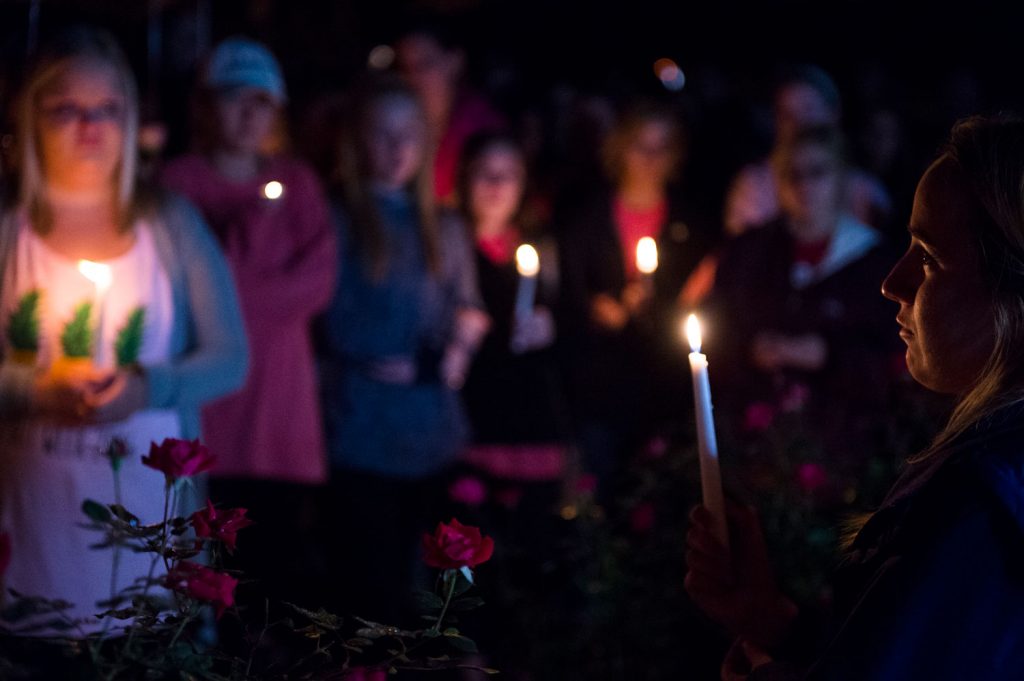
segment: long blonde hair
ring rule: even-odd
[[[138,146],[139,104],[134,75],[123,52],[110,34],[100,29],[80,27],[62,33],[42,50],[31,67],[17,102],[16,119],[18,150],[16,157],[19,207],[28,212],[36,229],[44,233],[50,223],[45,181],[37,143],[37,129],[40,96],[73,66],[85,62],[108,66],[115,75],[115,81],[124,99],[123,128],[123,141],[115,184],[117,216],[123,229],[128,229],[142,206],[136,190]]]
[[[413,105],[426,126],[426,116],[416,95],[401,81],[393,77],[375,75],[362,82],[355,91],[340,142],[337,169],[337,177],[341,185],[341,194],[351,219],[351,234],[356,245],[362,252],[373,278],[378,281],[385,275],[389,264],[388,243],[370,187],[370,164],[364,139],[375,107],[386,100],[401,99]],[[421,167],[411,185],[419,215],[419,229],[428,271],[433,274],[440,272],[440,238],[433,175],[433,156],[427,143]]]

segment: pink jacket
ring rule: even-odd
[[[247,182],[233,182],[220,175],[202,155],[188,155],[169,163],[162,176],[167,187],[184,194],[198,206],[221,244],[236,282],[251,349],[251,363],[243,389],[205,408],[203,414],[203,429],[209,448],[219,458],[213,476],[266,479],[315,484],[326,481],[325,447],[317,397],[314,359],[309,328],[312,318],[326,306],[333,292],[337,263],[336,237],[323,191],[313,172],[301,162],[283,157],[269,159],[257,177]],[[266,198],[264,189],[269,182],[280,182],[284,191],[278,199]]]

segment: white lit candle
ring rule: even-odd
[[[97,321],[94,339],[93,358],[95,365],[102,366],[104,360],[103,347],[103,333],[106,310],[106,297],[112,283],[112,271],[109,265],[81,259],[78,263],[79,272],[95,285],[94,307],[97,315]]]
[[[696,315],[691,314],[687,317],[685,332],[691,348],[689,356],[693,387],[698,443],[698,448],[704,506],[710,511],[715,520],[716,536],[728,548],[728,536],[715,430],[713,416],[708,369],[707,356],[700,352],[702,340],[701,327]]]
[[[535,300],[539,267],[539,257],[535,248],[527,243],[518,247],[515,255],[517,269],[519,276],[515,307],[515,314],[517,319],[522,320],[528,318],[532,313]]]
[[[657,242],[651,237],[643,237],[637,242],[636,253],[636,267],[643,277],[650,278],[659,267]]]

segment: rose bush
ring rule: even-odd
[[[205,509],[194,512],[190,518],[190,522],[198,538],[209,538],[221,541],[229,552],[233,552],[236,546],[238,531],[253,524],[252,520],[246,517],[247,509],[243,508],[223,509],[218,510],[211,501],[207,500]]]
[[[180,561],[174,565],[166,577],[166,586],[196,600],[207,602],[214,606],[218,620],[226,609],[234,605],[234,591],[239,581],[229,575],[189,561]]]
[[[494,543],[490,537],[483,536],[478,528],[463,525],[453,518],[450,524],[439,523],[433,535],[425,534],[423,538],[424,560],[429,566],[445,570],[466,567],[474,567],[490,559],[493,553]]]
[[[208,470],[213,466],[215,459],[209,452],[206,446],[201,444],[198,439],[190,441],[172,438],[167,438],[159,445],[152,443],[150,449],[149,456],[142,457],[142,463],[151,468],[163,472],[169,485],[174,483],[178,479],[192,476]]]

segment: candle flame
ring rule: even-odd
[[[280,199],[284,192],[284,188],[281,182],[275,180],[269,182],[264,185],[262,192],[265,198],[272,200]]]
[[[78,263],[78,269],[80,273],[96,285],[98,289],[103,290],[108,289],[112,281],[112,276],[111,269],[109,265],[87,260],[80,260]]]
[[[658,254],[657,245],[654,239],[650,237],[643,237],[637,242],[636,253],[636,264],[637,270],[643,274],[648,275],[654,273],[658,267]]]
[[[700,352],[702,341],[702,334],[700,322],[695,314],[690,314],[687,318],[685,325],[685,332],[692,352]]]
[[[518,247],[515,255],[518,273],[522,276],[529,277],[536,276],[539,271],[539,257],[535,248],[531,245],[527,244],[523,244]]]

